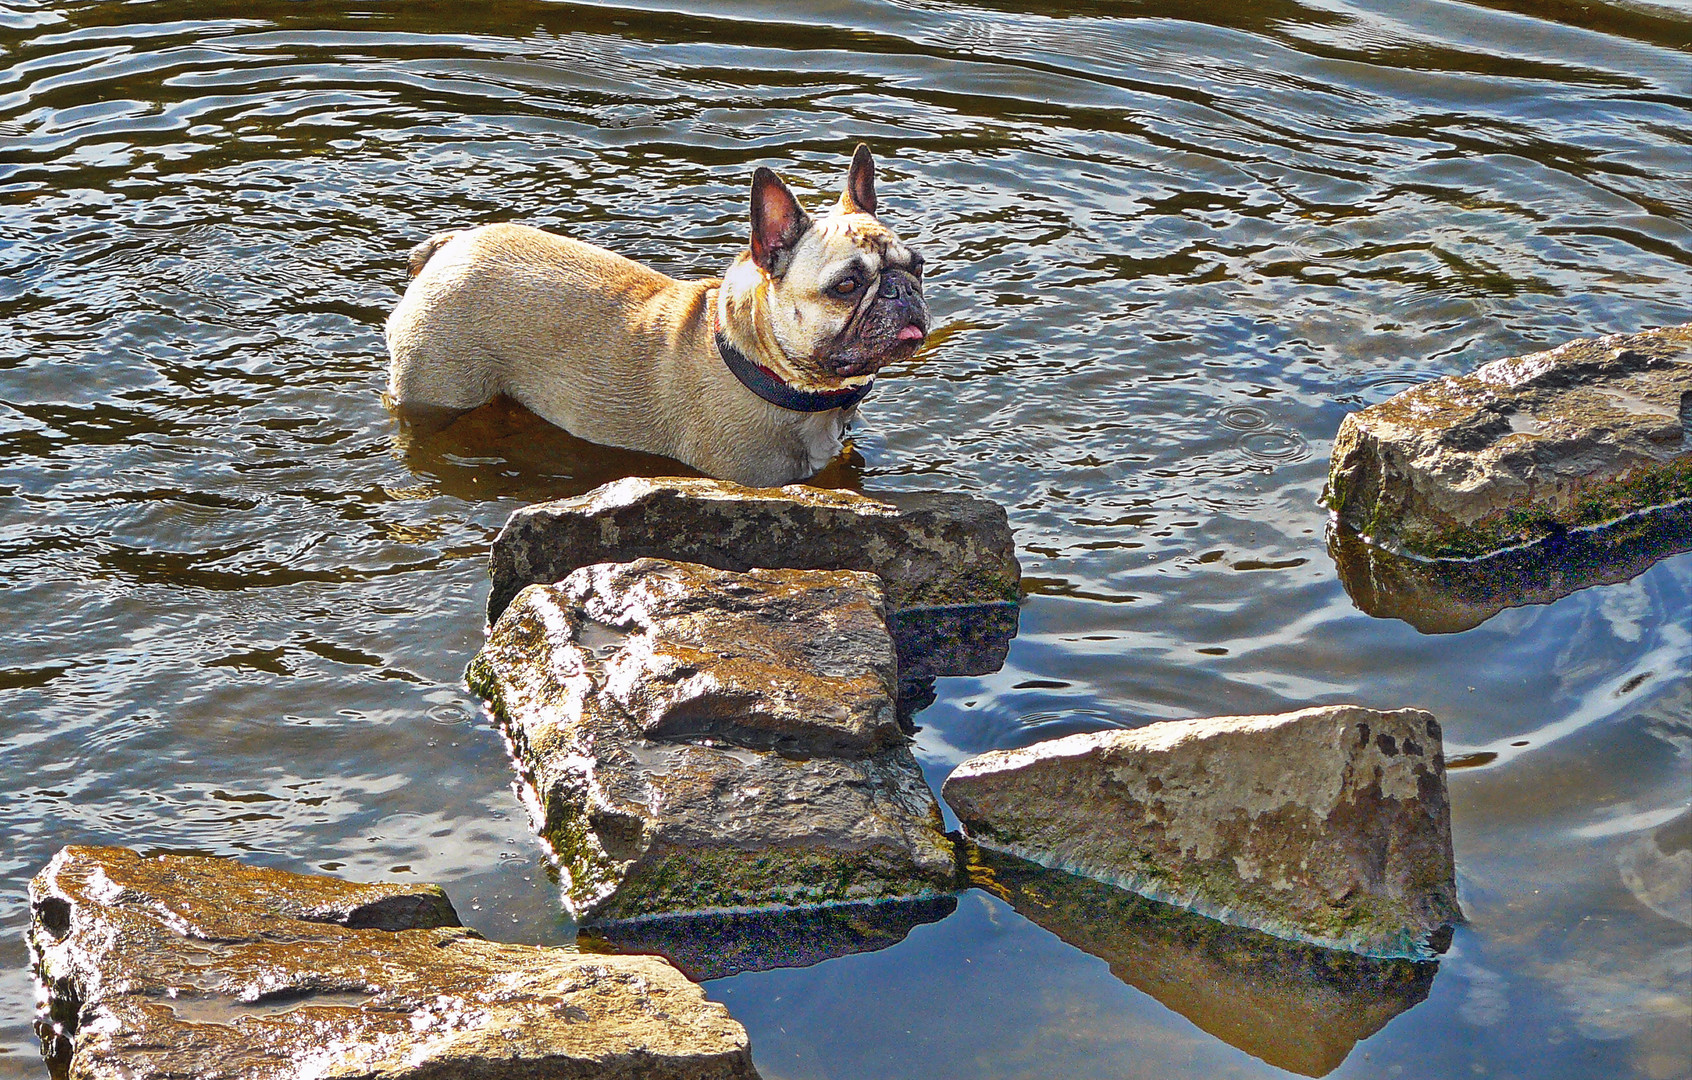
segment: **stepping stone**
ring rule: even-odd
[[[897,720],[897,661],[886,629],[884,591],[876,575],[851,571],[764,570],[736,573],[688,563],[645,559],[581,567],[556,584],[527,587],[502,615],[467,673],[471,687],[487,699],[509,735],[521,776],[534,793],[539,829],[560,860],[568,903],[587,924],[648,917],[936,896],[955,891],[953,854],[938,809]]]
[[[52,1067],[79,1080],[278,1080],[314,1077],[454,1078],[627,1076],[668,1080],[749,1080],[756,1077],[744,1029],[674,968],[657,957],[600,955],[491,942],[462,927],[445,895],[435,886],[359,883],[253,867],[220,858],[142,855],[120,847],[72,847],[61,850],[29,885],[31,956],[47,993],[45,1046]]]
[[[1577,529],[1606,528],[1644,510],[1692,498],[1692,329],[1692,325],[1574,341],[1552,350],[1494,361],[1469,374],[1437,379],[1345,417],[1336,438],[1323,501],[1346,527],[1390,551],[1427,559],[1469,558],[1544,540]]]
[[[1019,598],[1020,570],[1004,509],[991,501],[954,493],[930,491],[867,494],[803,486],[756,489],[708,479],[626,478],[602,486],[583,496],[529,506],[515,511],[494,542],[491,559],[490,624],[526,584],[555,582],[584,565],[655,557],[737,571],[762,568],[858,570],[881,577],[890,614],[916,608],[1014,604]]]
[[[961,763],[944,784],[943,794],[971,839],[988,848],[1093,878],[1233,924],[1317,945],[1378,956],[1426,958],[1443,946],[1448,926],[1459,919],[1440,726],[1430,714],[1412,709],[1383,712],[1352,706],[1332,706],[1270,716],[1220,717],[1074,735],[1016,750],[991,752]]]

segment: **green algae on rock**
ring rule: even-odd
[[[1148,994],[1210,1034],[1278,1068],[1310,1077],[1325,1076],[1339,1066],[1357,1043],[1426,998],[1438,967],[1437,962],[1374,958],[1281,939],[1249,928],[1236,927],[1099,882],[986,849],[970,850],[971,880],[1010,903],[1017,912],[1074,946],[1106,961],[1115,977]]]
[[[651,557],[691,562],[731,571],[765,568],[858,570],[877,574],[883,581],[889,609],[1013,603],[1019,599],[1020,570],[1004,509],[989,501],[955,493],[930,491],[866,494],[796,485],[761,490],[709,479],[629,477],[606,484],[580,497],[527,506],[514,512],[493,543],[488,615],[491,623],[526,584],[556,582],[583,565]]]
[[[981,845],[1103,881],[1228,922],[1311,944],[1385,957],[1427,957],[1448,925],[1459,920],[1441,733],[1432,715],[1413,709],[1383,712],[1352,706],[1329,706],[1276,715],[1189,720],[1069,736],[1018,750],[990,752],[962,763],[944,783],[943,794],[970,838]]]
[[[897,666],[884,623],[882,585],[874,575],[849,571],[760,570],[739,574],[694,564],[644,560],[582,567],[555,585],[531,585],[506,609],[467,673],[471,687],[489,701],[509,735],[520,773],[534,795],[539,829],[560,860],[567,900],[585,923],[775,906],[797,907],[938,895],[954,888],[953,854],[935,801],[897,723]]]
[[[675,969],[656,957],[590,955],[564,949],[493,943],[462,927],[442,891],[433,886],[364,884],[248,866],[224,859],[183,856],[146,857],[125,848],[67,847],[31,882],[29,946],[47,1001],[44,1044],[53,1072],[79,1080],[147,1080],[186,1076],[202,1080],[303,1080],[308,1077],[460,1078],[474,1080],[600,1077],[651,1080],[756,1080],[745,1030]]]
[[[1574,341],[1552,350],[1494,361],[1469,374],[1436,379],[1345,417],[1335,441],[1323,501],[1346,527],[1393,551],[1428,559],[1470,558],[1539,541],[1576,529],[1607,525],[1647,509],[1692,498],[1692,330],[1691,325]]]

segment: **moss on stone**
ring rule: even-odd
[[[612,922],[652,915],[776,906],[806,906],[927,896],[953,891],[958,883],[949,875],[913,875],[909,857],[899,852],[846,853],[836,850],[779,848],[754,851],[720,848],[675,849],[642,861],[605,904],[595,910],[590,922]]]
[[[1606,525],[1642,511],[1692,499],[1692,459],[1669,462],[1662,468],[1619,480],[1594,480],[1561,507],[1539,502],[1513,506],[1470,524],[1452,524],[1420,530],[1410,528],[1391,534],[1372,515],[1366,535],[1378,540],[1388,539],[1407,552],[1426,558],[1472,558],[1535,542],[1574,529]]]

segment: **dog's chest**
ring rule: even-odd
[[[796,432],[805,460],[803,464],[812,472],[820,470],[837,456],[843,447],[845,431],[856,409],[837,409],[819,413],[806,415],[799,423]]]

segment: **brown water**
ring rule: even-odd
[[[0,3],[0,1064],[0,1076],[35,1076],[24,882],[66,842],[223,854],[293,869],[441,881],[469,922],[495,938],[560,943],[573,937],[515,794],[501,742],[459,680],[482,635],[486,544],[514,506],[665,464],[591,449],[497,409],[440,434],[412,437],[384,409],[381,321],[398,296],[406,248],[438,228],[513,218],[559,229],[685,276],[717,273],[742,243],[747,180],[755,163],[777,165],[806,199],[831,194],[858,138],[881,154],[884,214],[927,253],[938,335],[866,403],[853,461],[824,479],[871,490],[945,486],[1007,505],[1032,592],[1002,672],[939,682],[918,745],[933,782],[970,753],[1108,725],[1339,701],[1428,707],[1446,722],[1452,791],[1464,927],[1418,1003],[1351,1048],[1336,1077],[1676,1077],[1692,1075],[1692,556],[1447,636],[1359,613],[1337,582],[1316,503],[1331,437],[1344,413],[1423,379],[1575,336],[1692,320],[1692,8],[1626,3],[1264,1],[1229,4],[815,0],[756,3],[17,2]],[[1081,950],[979,890],[888,949],[707,983],[749,1029],[765,1077],[1274,1077],[1259,1033],[1228,1034],[1232,1006],[1202,979],[1176,990]],[[1318,1017],[1292,1043],[1355,1038]]]

